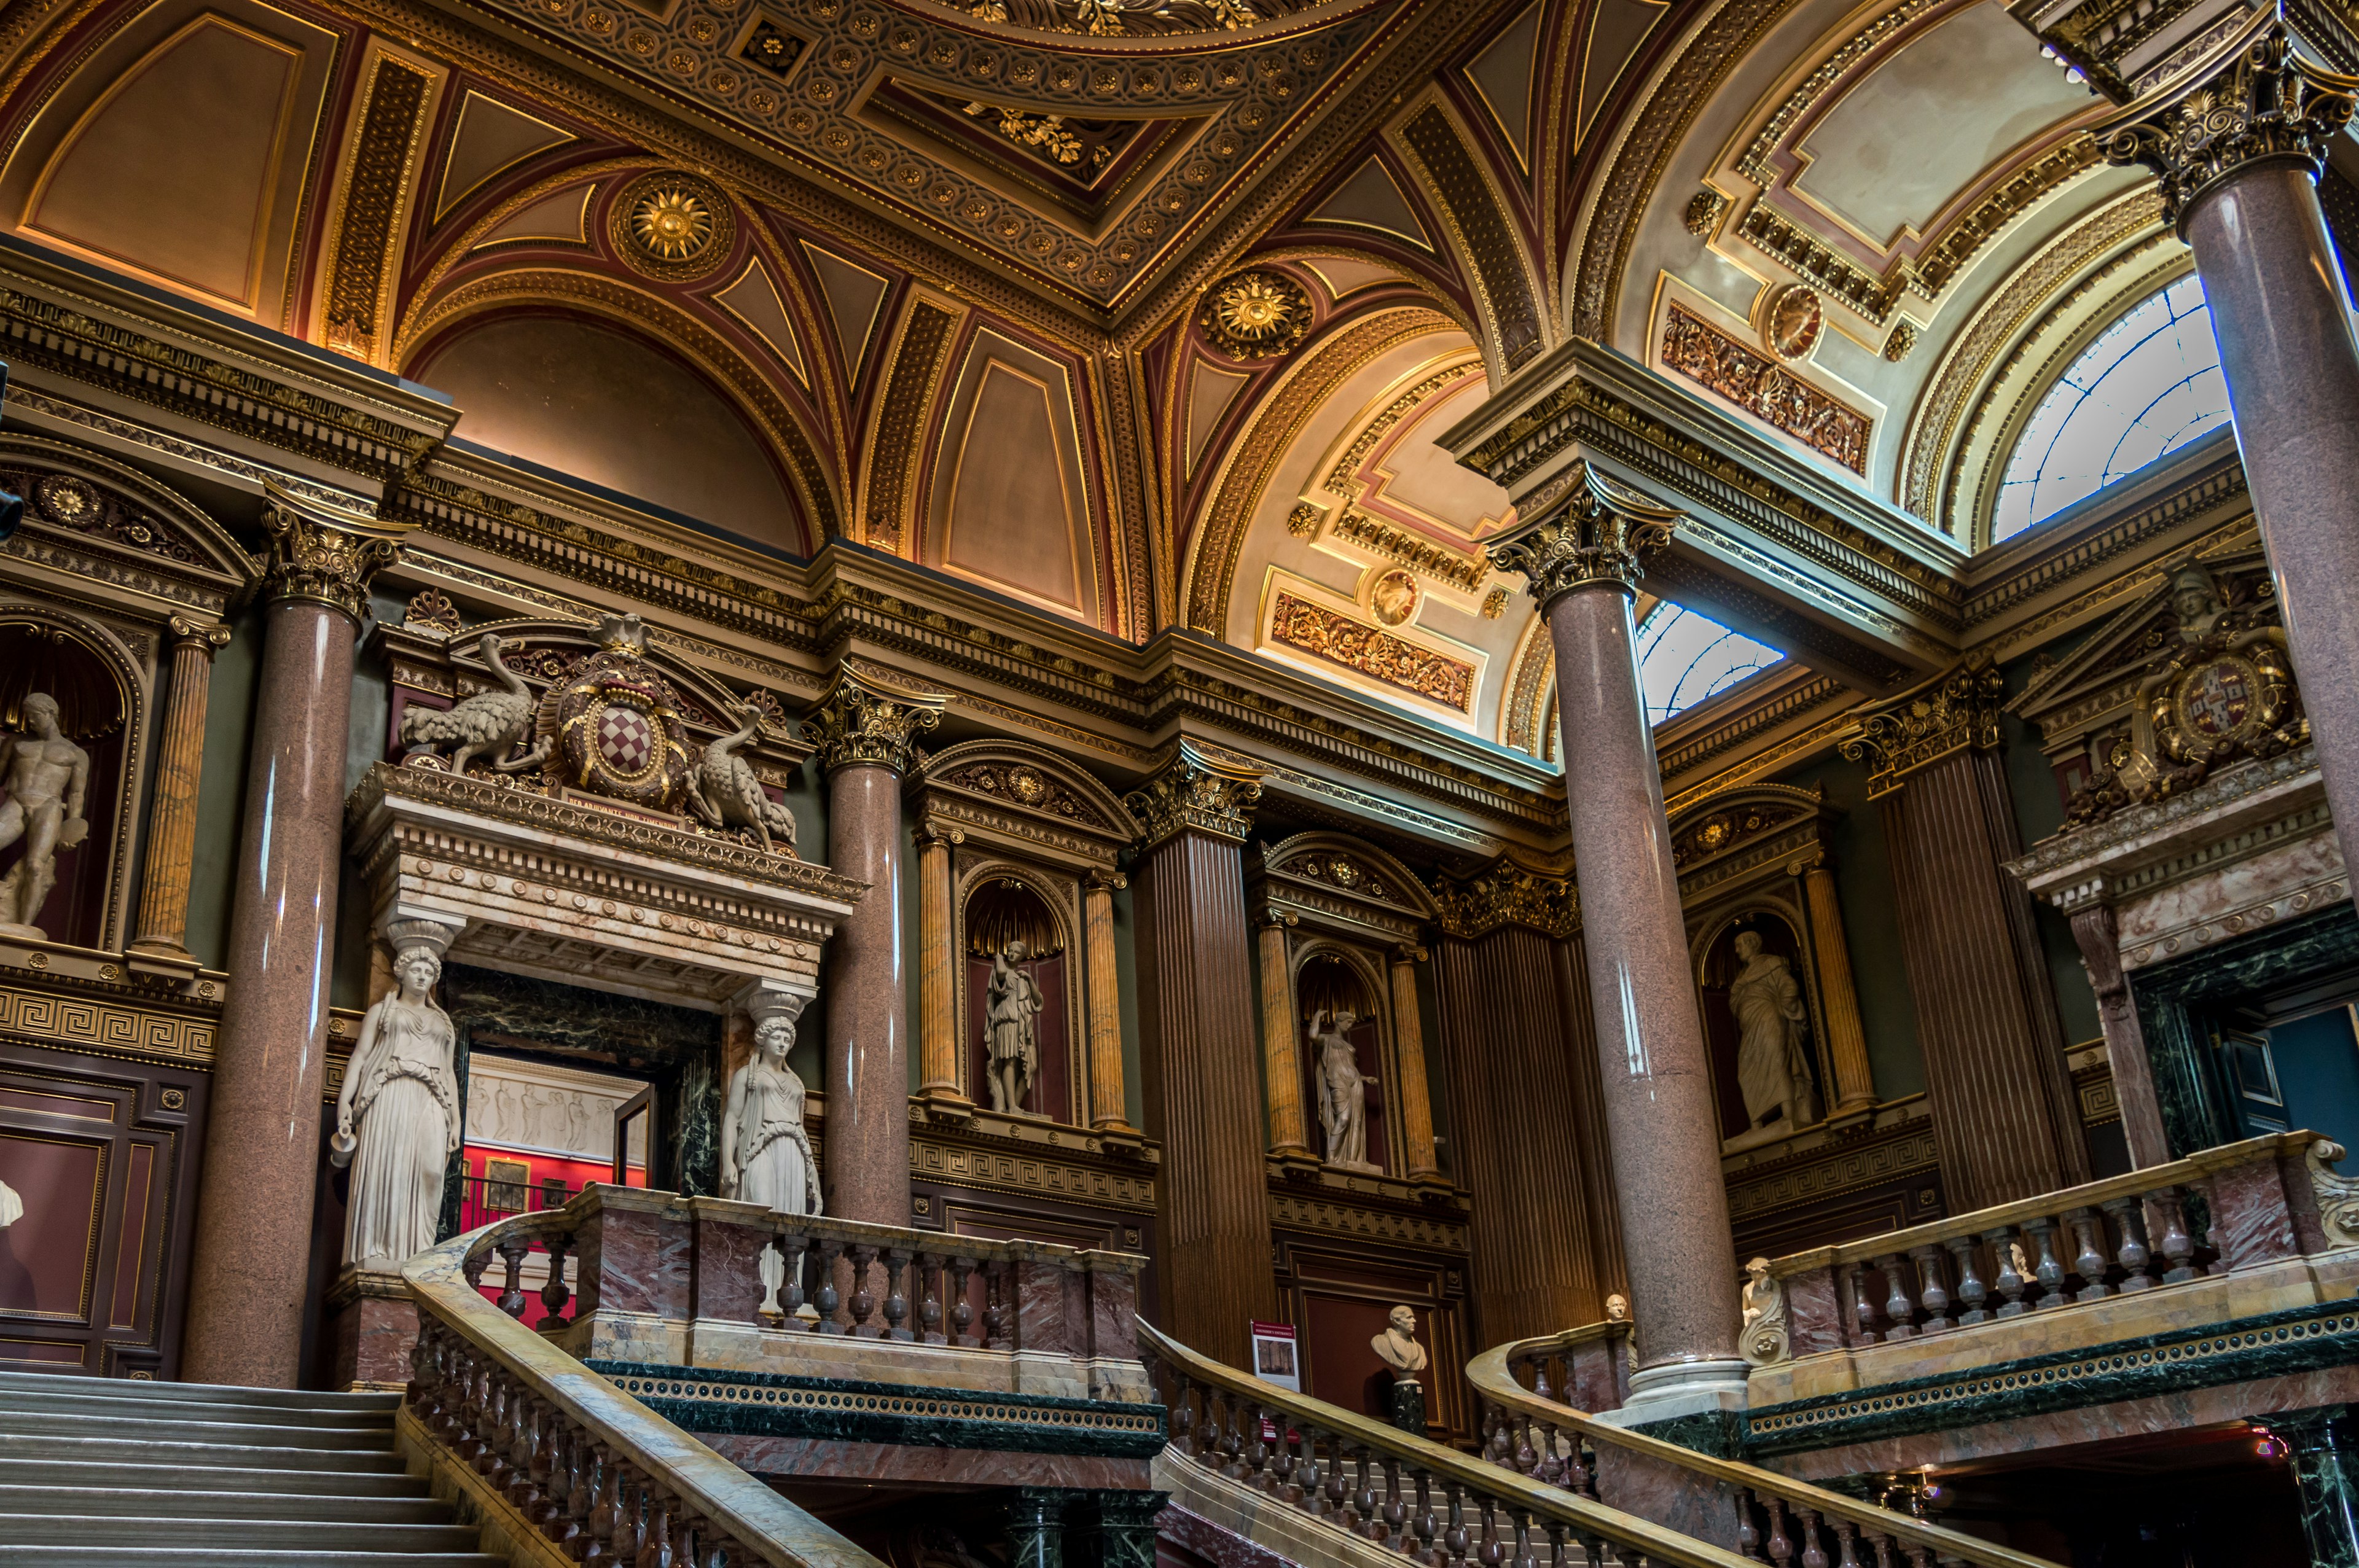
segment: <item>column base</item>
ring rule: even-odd
[[[419,1334],[419,1314],[407,1281],[397,1272],[343,1265],[326,1296],[326,1332],[330,1349],[329,1387],[342,1391],[386,1391],[406,1390],[411,1375],[411,1357]]]
[[[1739,1357],[1678,1362],[1645,1368],[1630,1375],[1628,1393],[1619,1409],[1596,1411],[1596,1419],[1622,1427],[1635,1430],[1708,1454],[1729,1456],[1741,1445],[1744,1412],[1747,1407],[1749,1365]]]
[[[917,1098],[928,1120],[962,1125],[973,1122],[977,1108],[973,1102],[954,1092],[937,1089],[920,1093]]]
[[[125,951],[125,967],[138,979],[170,985],[183,985],[196,979],[201,968],[200,961],[183,948],[161,944],[149,945],[135,943]]]
[[[1100,1140],[1103,1152],[1120,1157],[1136,1157],[1144,1154],[1147,1142],[1145,1134],[1125,1123],[1103,1123],[1092,1129],[1093,1135]]]

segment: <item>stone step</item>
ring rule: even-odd
[[[348,1449],[275,1446],[266,1440],[252,1443],[187,1441],[184,1428],[173,1427],[169,1438],[126,1434],[96,1435],[0,1433],[0,1459],[21,1459],[51,1464],[112,1467],[120,1465],[161,1465],[192,1467],[253,1468],[288,1473],[402,1474],[405,1466],[387,1441]]]
[[[112,1379],[40,1373],[0,1372],[0,1391],[53,1392],[106,1397],[132,1397],[177,1404],[222,1403],[280,1406],[309,1410],[342,1410],[389,1413],[397,1408],[401,1396],[388,1392],[333,1392]]]
[[[168,1517],[60,1514],[0,1515],[0,1534],[15,1546],[98,1546],[143,1548],[191,1547],[216,1552],[282,1551],[318,1554],[363,1551],[393,1559],[420,1552],[473,1553],[481,1542],[478,1528],[455,1524],[357,1523],[260,1519],[187,1519]]]
[[[445,1525],[452,1519],[451,1507],[428,1496],[399,1498],[287,1493],[271,1490],[161,1489],[125,1483],[118,1474],[104,1476],[57,1477],[40,1484],[0,1484],[0,1520],[18,1516],[62,1516],[184,1520],[248,1520],[363,1525],[380,1524]],[[0,1536],[8,1533],[8,1525],[0,1522]]]
[[[217,1401],[179,1401],[112,1392],[70,1392],[0,1388],[0,1429],[5,1429],[16,1414],[49,1414],[163,1421],[190,1425],[228,1425],[339,1428],[389,1433],[394,1423],[395,1411],[337,1406],[322,1407]],[[109,1385],[114,1391],[137,1386],[118,1382]]]
[[[390,1431],[383,1422],[361,1426],[266,1425],[243,1422],[191,1422],[167,1413],[134,1417],[22,1411],[0,1412],[0,1435],[109,1439],[120,1442],[188,1443],[191,1440],[210,1444],[318,1450],[391,1450]]]
[[[139,1446],[139,1461],[123,1462],[110,1455],[56,1456],[57,1444],[44,1443],[40,1457],[0,1457],[0,1488],[50,1486],[117,1487],[170,1492],[275,1493],[283,1497],[406,1499],[428,1497],[428,1482],[407,1474],[397,1461],[377,1471],[245,1466],[230,1464],[144,1462],[151,1456],[168,1454],[178,1445]]]
[[[0,1544],[0,1568],[509,1568],[504,1558],[470,1552],[417,1552],[240,1548],[223,1549],[206,1546],[44,1546]]]

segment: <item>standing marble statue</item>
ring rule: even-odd
[[[1416,1318],[1411,1307],[1397,1304],[1389,1312],[1386,1330],[1371,1339],[1371,1347],[1392,1375],[1388,1416],[1395,1426],[1421,1437],[1427,1434],[1420,1377],[1429,1361],[1429,1353],[1416,1339]]]
[[[88,825],[82,814],[91,762],[86,752],[59,731],[60,707],[51,695],[37,692],[25,697],[20,705],[22,729],[6,741],[5,773],[0,784],[7,797],[0,805],[0,850],[22,840],[25,848],[17,863],[0,881],[0,934],[40,939],[46,935],[38,921],[57,879],[57,850],[77,847],[87,838]]]
[[[1734,937],[1734,952],[1741,967],[1729,989],[1729,1002],[1739,1028],[1738,1078],[1751,1129],[1779,1124],[1797,1129],[1818,1121],[1819,1112],[1809,1062],[1807,1017],[1798,980],[1785,957],[1765,951],[1762,936],[1755,931],[1741,931]]]
[[[726,1088],[721,1139],[721,1193],[723,1197],[756,1204],[782,1213],[819,1215],[822,1207],[818,1172],[804,1121],[806,1093],[804,1083],[785,1063],[797,1033],[792,1019],[775,1013],[756,1024],[754,1056],[733,1075]],[[784,1260],[776,1250],[765,1248],[759,1265],[766,1306],[776,1300],[784,1274]]]
[[[1319,1110],[1327,1162],[1348,1169],[1373,1173],[1377,1168],[1366,1159],[1366,1086],[1373,1082],[1359,1071],[1356,1050],[1346,1033],[1358,1021],[1356,1014],[1322,1011],[1313,1015],[1309,1034],[1316,1051]]]
[[[1036,1022],[1046,1003],[1031,974],[1020,967],[1030,955],[1027,944],[1014,939],[995,958],[986,991],[985,1042],[988,1052],[988,1085],[995,1112],[1018,1114],[1039,1066]]]
[[[339,1094],[332,1162],[351,1168],[343,1262],[372,1270],[390,1270],[434,1244],[440,1221],[448,1158],[461,1145],[462,1127],[453,1059],[455,1034],[451,1021],[431,996],[441,965],[432,942],[397,935],[394,971],[398,989],[374,1005],[365,1016]]]

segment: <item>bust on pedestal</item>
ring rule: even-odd
[[[1371,1347],[1390,1370],[1389,1420],[1393,1425],[1416,1436],[1426,1436],[1427,1429],[1420,1376],[1429,1362],[1428,1351],[1416,1340],[1416,1318],[1411,1307],[1398,1304],[1390,1311],[1386,1331],[1371,1340]]]

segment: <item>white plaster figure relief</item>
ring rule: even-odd
[[[1026,943],[1016,940],[1009,942],[995,959],[986,991],[984,1032],[988,1055],[987,1079],[994,1111],[1019,1115],[1039,1067],[1036,1022],[1046,1003],[1031,974],[1020,968],[1030,954]]]
[[[4,1182],[0,1182],[0,1228],[5,1228],[14,1224],[24,1214],[24,1206],[19,1195]]]
[[[0,780],[6,799],[0,801],[0,850],[23,840],[25,852],[0,883],[0,934],[43,938],[39,917],[57,879],[56,852],[80,846],[88,835],[83,811],[90,765],[88,754],[59,730],[59,706],[51,695],[29,693],[20,705],[22,729],[6,740],[5,774]]]
[[[368,1010],[340,1093],[332,1161],[351,1170],[343,1262],[387,1271],[435,1243],[448,1159],[462,1141],[458,1089],[453,1065],[454,1032],[451,1021],[431,996],[441,967],[433,942],[396,933],[394,973],[399,989]]]
[[[1354,1013],[1321,1011],[1312,1016],[1309,1036],[1316,1053],[1320,1119],[1324,1138],[1326,1162],[1348,1169],[1374,1173],[1377,1168],[1366,1159],[1366,1086],[1375,1081],[1360,1073],[1356,1052],[1346,1033],[1359,1021]]]
[[[1771,1275],[1769,1260],[1756,1257],[1746,1264],[1747,1278],[1741,1290],[1742,1321],[1740,1334],[1740,1351],[1747,1361],[1759,1367],[1785,1359],[1788,1350],[1787,1300],[1783,1284]]]
[[[1734,952],[1741,967],[1729,989],[1729,1003],[1739,1029],[1738,1079],[1751,1128],[1801,1128],[1821,1119],[1809,1064],[1809,1030],[1799,985],[1784,956],[1765,951],[1762,937],[1754,931],[1740,931],[1734,938]]]

